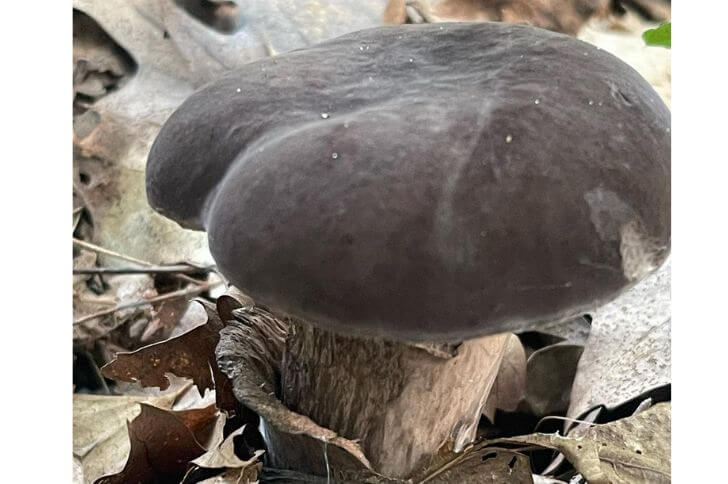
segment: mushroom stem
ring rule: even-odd
[[[434,344],[424,345],[343,336],[302,323],[292,323],[286,343],[281,370],[281,399],[287,407],[346,438],[358,442],[374,470],[388,477],[405,478],[427,466],[442,447],[448,445],[458,450],[474,439],[482,410],[493,383],[503,355],[508,335],[496,335],[469,340],[457,345]]]

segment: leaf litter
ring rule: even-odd
[[[185,3],[170,0],[93,2],[74,0],[74,36],[74,234],[132,258],[144,257],[146,264],[211,263],[204,235],[182,230],[149,210],[143,191],[143,170],[147,152],[162,122],[193,89],[222,72],[253,59],[295,47],[378,23],[384,2],[366,1],[357,21],[340,4],[317,14],[330,21],[325,29],[311,28],[312,12],[270,12],[268,4],[235,11],[235,2],[224,2],[224,16],[207,20],[198,12],[181,10]],[[76,482],[91,482],[106,474],[105,482],[170,479],[179,482],[253,482],[261,476],[262,447],[239,452],[242,435],[257,432],[257,419],[241,423],[232,384],[218,368],[214,350],[226,323],[261,317],[261,310],[243,295],[217,297],[217,308],[208,302],[188,303],[184,297],[115,311],[74,328],[75,338],[89,349],[108,338],[105,353],[160,341],[124,355],[104,369],[105,376],[137,383],[118,382],[110,388],[125,395],[74,395],[74,473]],[[568,416],[577,416],[596,408],[618,407],[626,400],[648,395],[656,382],[669,384],[669,354],[648,359],[647,369],[638,367],[639,376],[653,374],[647,385],[621,385],[616,372],[590,390],[582,391],[588,382],[600,380],[598,368],[587,358],[608,327],[603,321],[620,321],[617,327],[641,318],[641,294],[625,309],[594,313],[594,327],[577,318],[566,325],[542,328],[540,345],[530,346],[524,334],[511,337],[487,404],[485,425],[498,425],[498,415],[539,406],[535,414],[564,414],[566,388],[575,379]],[[660,404],[636,415],[600,425],[574,427],[569,435],[535,434],[510,439],[563,452],[575,469],[588,478],[657,482],[669,475],[669,404]],[[497,447],[501,441],[486,440],[457,454],[445,445],[441,457],[418,482],[483,482],[483,476],[493,476],[493,482],[543,482],[551,477],[532,474],[529,450]],[[395,482],[368,470],[366,457],[334,434],[299,415],[274,405],[259,413],[280,416],[294,432],[284,436],[293,444],[325,451],[336,475],[362,482]],[[138,277],[81,274],[74,276],[74,319],[116,306],[123,301],[137,302],[170,292],[160,287],[160,278],[148,274]],[[275,394],[279,348],[267,341],[249,363],[250,379],[267,398]],[[669,102],[669,81],[659,66],[670,53],[655,48],[646,66],[644,59],[629,58]],[[628,41],[591,21],[580,37],[606,46],[620,56],[631,48]],[[120,267],[124,265],[108,253],[78,250],[73,268]],[[586,340],[586,347],[574,379],[572,364],[556,365],[563,347],[572,347],[570,363]],[[643,338],[658,345],[664,343],[665,323],[669,345],[669,319]],[[303,482],[310,478],[270,467],[267,472],[290,482]],[[534,381],[546,381],[549,374],[557,378],[541,387],[543,404],[534,404]],[[159,438],[180,442],[179,450],[163,456]],[[195,391],[181,390],[171,373],[192,379]],[[534,357],[552,362],[540,373],[527,370]],[[155,392],[134,390],[140,384],[167,389]],[[666,457],[667,472],[651,458]],[[663,368],[667,362],[667,378],[649,368]],[[280,329],[256,333],[264,339]],[[599,447],[583,444],[601,438]]]

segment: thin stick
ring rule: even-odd
[[[83,210],[84,210],[85,206],[83,205],[80,206],[75,208],[74,207],[72,214],[75,215],[79,213]]]
[[[90,268],[74,269],[72,274],[135,274],[158,273],[197,273],[205,271],[206,272],[212,270],[208,268],[198,268],[187,265],[171,265],[167,266],[148,266],[140,268],[127,267],[123,268],[94,267]]]
[[[121,310],[144,306],[163,301],[180,297],[193,296],[201,293],[221,283],[217,282],[215,283],[209,283],[201,284],[191,288],[182,289],[161,295],[150,299],[121,304],[114,307],[102,310],[80,318],[73,322],[74,326],[99,317],[114,313]]]
[[[107,255],[131,262],[137,264],[148,267],[153,265],[152,263],[138,259],[122,254],[115,252],[85,241],[79,239],[73,238],[73,243],[79,246],[93,251],[99,253]]]
[[[99,253],[114,257],[147,267],[155,267],[152,263],[126,255],[115,252],[85,241],[79,239],[73,238],[73,243],[78,246]],[[200,285],[200,281],[183,274],[174,274],[174,276],[180,279]],[[190,265],[189,265],[189,267],[195,267]]]

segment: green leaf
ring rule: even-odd
[[[671,48],[671,22],[665,22],[656,28],[645,31],[642,36],[646,44],[652,46],[659,46]]]

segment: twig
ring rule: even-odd
[[[217,282],[215,283],[208,283],[200,284],[191,288],[187,288],[178,290],[145,300],[136,301],[128,303],[120,304],[114,307],[102,310],[80,318],[74,321],[72,325],[77,325],[96,318],[117,312],[117,311],[149,305],[171,299],[182,297],[197,295],[221,283]]]
[[[75,215],[79,213],[83,210],[84,210],[85,206],[83,205],[80,206],[75,208],[74,207],[72,214]]]
[[[73,238],[73,243],[79,246],[95,252],[107,255],[148,267],[153,265],[152,263],[138,259],[122,254],[115,252],[85,241],[79,239]]]
[[[158,273],[191,273],[208,272],[212,270],[209,268],[199,268],[187,265],[170,265],[168,266],[148,266],[140,268],[127,267],[121,268],[96,267],[88,268],[74,269],[72,274],[135,274]]]
[[[146,267],[156,267],[152,263],[126,255],[115,252],[110,250],[85,241],[79,239],[73,238],[73,243],[78,246],[95,252],[124,260]],[[190,277],[184,274],[176,273],[174,276],[180,279],[197,284],[201,284],[199,280]],[[195,268],[198,270],[192,272],[199,272],[200,268]],[[192,265],[185,265],[189,267],[194,268]]]

